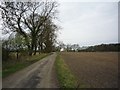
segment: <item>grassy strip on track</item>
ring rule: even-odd
[[[68,67],[65,63],[64,61],[59,54],[58,54],[56,58],[55,64],[55,68],[56,70],[57,76],[60,86],[60,88],[76,88],[77,84],[77,80],[71,72]]]
[[[38,55],[40,54],[32,56],[28,56],[25,60],[21,60],[17,61],[16,62],[11,64],[11,62],[7,63],[8,64],[3,64],[4,66],[3,65],[2,75],[3,79],[4,78],[16,72],[17,71],[18,71],[36,62],[49,55],[51,55],[51,53],[47,54],[45,53],[41,53],[43,54]]]

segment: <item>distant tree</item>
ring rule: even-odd
[[[74,51],[78,51],[79,47],[79,44],[73,44],[72,47],[73,52]]]
[[[70,51],[72,51],[72,45],[71,44],[67,44],[66,46],[66,50],[69,52]]]
[[[57,48],[59,52],[60,51],[62,50],[60,49],[66,50],[66,46],[62,41],[58,41],[60,42],[57,42],[58,46]]]

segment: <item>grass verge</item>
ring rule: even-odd
[[[7,62],[3,63],[2,76],[4,78],[16,72],[17,71],[18,71],[36,62],[47,56],[51,54],[52,53],[47,54],[45,53],[41,53],[43,54],[38,55],[40,54],[32,56],[27,56],[24,60],[14,61]]]
[[[71,72],[68,67],[65,63],[64,61],[59,54],[58,54],[56,58],[55,65],[57,76],[60,86],[60,88],[76,88],[77,84],[77,80]]]

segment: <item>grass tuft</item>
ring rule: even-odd
[[[64,62],[64,61],[59,54],[58,54],[56,58],[55,65],[56,70],[57,74],[57,77],[60,84],[60,88],[76,88],[77,81],[73,74],[71,72],[68,67]]]

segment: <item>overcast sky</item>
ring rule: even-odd
[[[62,27],[62,28],[59,32],[58,40],[62,41],[66,44],[78,44],[81,46],[87,46],[99,44],[106,43],[117,43],[118,41],[118,3],[117,1],[119,0],[59,0],[60,5],[58,8],[59,14],[58,19],[59,17],[59,21],[57,21],[58,25]],[[108,2],[110,1],[115,1],[113,2]],[[88,2],[88,1],[92,1],[93,2]],[[1,24],[0,27],[1,29]],[[1,32],[0,35],[1,37]],[[0,21],[1,23],[1,19]]]
[[[70,1],[72,2],[60,2],[59,11],[59,20],[60,20],[59,24],[62,28],[60,31],[60,33],[58,39],[66,44],[74,44],[78,43],[81,46],[86,46],[99,44],[106,43],[114,43],[118,42],[118,3],[116,2],[76,2]]]

